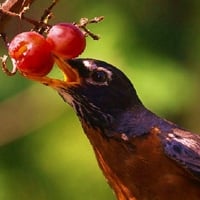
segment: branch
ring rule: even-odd
[[[9,21],[11,17],[12,16],[8,14],[10,12],[20,13],[21,12],[27,7],[31,5],[35,0],[6,0],[5,2],[0,5],[0,32],[4,32],[4,28],[8,20]],[[5,14],[5,10],[7,13],[7,14]]]

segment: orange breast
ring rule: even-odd
[[[119,200],[177,200],[181,199],[188,200],[200,200],[200,183],[196,180],[184,169],[174,161],[167,157],[164,152],[158,135],[160,130],[155,129],[148,134],[147,135],[129,139],[123,134],[117,134],[116,137],[108,138],[103,137],[101,133],[85,126],[84,129],[92,145],[96,155],[99,165],[113,190],[114,190],[116,195]]]

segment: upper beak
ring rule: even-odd
[[[79,74],[69,63],[68,61],[56,56],[54,56],[55,62],[56,64],[62,72],[64,77],[63,80],[61,80],[45,76],[44,77],[32,76],[26,75],[26,77],[32,80],[39,82],[43,84],[51,87],[55,89],[61,88],[63,87],[65,88],[70,86],[71,85],[77,84],[80,83],[80,79]]]

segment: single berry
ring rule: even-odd
[[[74,24],[68,23],[59,23],[59,24],[52,26],[47,35],[47,40],[52,46],[52,50],[54,54],[63,58],[66,59],[74,58],[78,56],[84,51],[86,44],[86,40],[85,36],[78,27],[77,28]]]
[[[40,76],[44,76],[48,74],[51,70],[53,66],[54,62],[53,56],[51,50],[51,46],[46,40],[43,36],[36,32],[32,31],[28,32],[24,32],[19,34],[15,36],[9,45],[8,51],[13,63],[17,68],[23,75]]]

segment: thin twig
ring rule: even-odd
[[[91,19],[85,18],[81,18],[78,24],[76,23],[74,23],[74,24],[83,30],[85,35],[87,36],[88,35],[91,37],[95,40],[99,40],[100,38],[101,37],[97,35],[90,31],[87,27],[88,24],[97,23],[101,22],[104,18],[104,16],[98,16],[100,17],[95,17]]]
[[[48,25],[48,22],[52,17],[53,16],[52,11],[53,7],[57,4],[58,0],[53,0],[52,4],[46,9],[45,10],[39,21],[37,25],[36,24],[33,30],[35,30],[39,33],[42,34],[44,32],[48,31],[48,29],[52,26]]]

